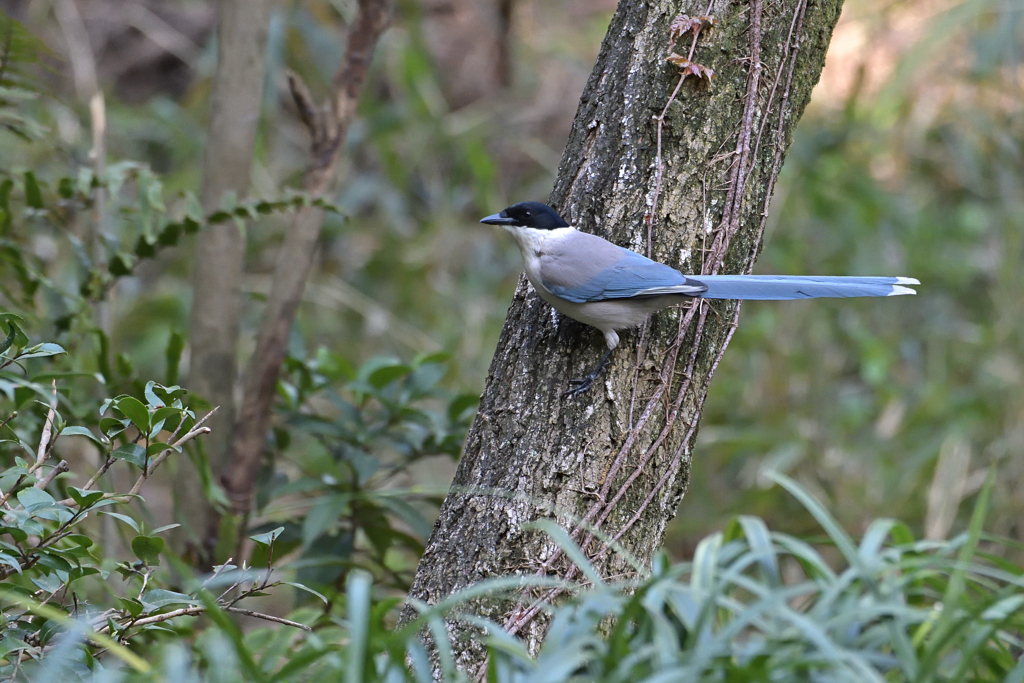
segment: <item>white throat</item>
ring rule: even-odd
[[[526,227],[501,226],[511,234],[521,249],[524,259],[527,263],[543,254],[547,246],[561,241],[575,232],[577,228],[567,227],[544,230]]]

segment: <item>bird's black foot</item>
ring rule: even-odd
[[[562,394],[562,397],[576,397],[588,391],[608,365],[612,349],[608,349],[595,368],[595,369],[583,378],[569,380],[570,388]]]
[[[588,391],[599,375],[595,373],[592,373],[582,378],[569,380],[570,389],[563,393],[562,397],[576,397]]]

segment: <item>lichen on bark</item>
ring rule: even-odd
[[[604,343],[599,332],[554,313],[521,277],[492,362],[476,420],[471,428],[453,485],[419,566],[411,595],[430,604],[492,575],[551,573],[574,579],[576,571],[547,536],[524,528],[531,520],[549,516],[571,531],[604,576],[634,573],[629,563],[591,535],[580,522],[597,527],[644,564],[649,564],[688,484],[691,452],[708,383],[736,325],[736,302],[705,302],[655,315],[645,328],[625,334],[601,383],[578,399],[563,398],[569,378],[581,376],[598,358]],[[842,0],[786,0],[782,2],[707,0],[624,2],[615,13],[578,109],[549,202],[575,225],[686,272],[749,272],[757,254],[772,189],[795,126],[818,79]],[[667,61],[670,23],[679,14],[714,16],[716,23],[701,32],[692,60],[715,70],[713,81],[688,77],[666,112],[662,129],[661,181],[656,207],[657,121],[679,80],[679,69]],[[543,638],[544,624],[535,618],[534,600],[557,595],[536,593],[519,599],[476,602],[471,608],[521,634],[534,649]],[[472,666],[483,654],[469,645],[460,651],[460,665]]]

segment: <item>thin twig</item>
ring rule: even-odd
[[[57,401],[55,380],[52,380],[52,384],[53,398],[48,410],[37,451],[36,459],[33,465],[28,469],[28,473],[31,474],[40,467],[41,467],[47,458],[51,445],[51,438],[53,435],[53,425],[56,412],[56,405]]]
[[[35,461],[27,470],[26,474],[20,475],[8,492],[0,496],[0,507],[10,508],[8,501],[12,495],[16,493],[25,479],[41,467],[47,458],[52,444],[52,431],[55,414],[55,408],[57,401],[55,380],[52,380],[52,388],[54,397],[51,403],[45,420]]]
[[[219,409],[215,407],[194,424],[192,429],[175,441],[171,442],[169,448],[165,449],[149,463],[148,472],[140,476],[128,493],[120,494],[113,494],[109,497],[117,499],[126,498],[137,495],[147,479],[166,458],[173,452],[177,452],[184,444],[201,435],[210,433],[211,429],[202,425]],[[100,470],[87,483],[84,490],[88,490],[95,482],[110,466],[115,459],[109,457]],[[78,503],[70,498],[58,501],[59,505],[74,506]],[[184,419],[172,435],[176,435],[184,423]]]
[[[215,407],[196,423],[191,430],[170,445],[171,447],[163,450],[149,465],[148,472],[140,476],[127,495],[136,495],[145,482],[155,469],[173,452],[177,452],[184,444],[200,435],[210,433],[211,429],[202,425],[216,412],[217,407]]]
[[[89,491],[96,483],[116,461],[116,459],[109,456],[97,471],[86,483],[82,488],[82,490]]]
[[[143,626],[162,622],[184,616],[196,616],[207,611],[206,606],[190,606],[165,613],[135,620],[130,626],[134,627]],[[312,631],[311,627],[301,623],[275,616],[241,608],[233,607],[221,607],[224,611],[236,613],[301,629],[307,631]],[[110,631],[109,623],[97,629],[98,634]]]
[[[40,489],[44,489],[60,474],[69,471],[69,466],[66,460],[61,460],[44,478],[39,480],[35,483],[34,488]]]

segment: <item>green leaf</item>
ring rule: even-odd
[[[58,192],[62,199],[72,199],[75,193],[75,184],[74,179],[67,177],[62,177],[58,182]]]
[[[125,430],[130,424],[130,420],[126,418],[122,419],[119,419],[111,417],[105,417],[101,419],[99,424],[101,431],[109,437],[113,437]]]
[[[144,389],[144,393],[149,409],[155,409],[165,407],[165,402],[156,395],[154,388],[157,384],[153,381],[148,381]]]
[[[364,669],[369,656],[368,650],[369,638],[372,627],[369,621],[372,597],[372,576],[364,570],[353,570],[348,576],[346,590],[347,619],[349,628],[349,640],[346,659],[347,666],[345,679],[346,683],[361,683],[365,680]]]
[[[165,353],[166,363],[166,371],[165,384],[170,385],[175,385],[178,381],[180,360],[185,346],[185,340],[184,335],[173,330],[168,341]]]
[[[480,400],[480,396],[476,394],[464,393],[455,397],[448,406],[448,417],[451,422],[456,422],[465,417],[467,412],[471,409],[475,409]]]
[[[115,399],[114,406],[123,414],[130,419],[134,426],[144,433],[148,433],[150,428],[150,414],[148,410],[139,400],[127,395],[123,395]]]
[[[263,534],[251,536],[249,538],[258,544],[269,546],[284,530],[283,525]]]
[[[23,360],[40,357],[49,357],[66,353],[62,347],[54,343],[42,343],[26,349],[18,355],[17,360]]]
[[[103,498],[105,492],[99,491],[88,491],[71,486],[68,486],[67,491],[70,496],[79,506],[80,510],[85,510]]]
[[[88,548],[94,545],[93,539],[88,536],[81,534],[72,534],[65,537],[63,540],[73,543],[83,548]]]
[[[51,495],[42,489],[38,489],[33,487],[29,487],[18,492],[17,497],[18,501],[24,506],[27,511],[31,512],[35,510],[50,506],[55,505],[55,500]]]
[[[11,567],[17,571],[20,575],[22,572],[22,568],[19,562],[15,558],[11,556],[6,553],[0,552],[0,565],[6,565]]]
[[[28,206],[35,209],[44,209],[44,204],[41,190],[37,179],[34,173],[27,170],[24,174],[24,185],[25,201]]]
[[[12,212],[10,208],[10,195],[14,185],[13,179],[5,178],[0,183],[0,233],[6,234],[9,230],[11,226],[13,218]]]
[[[155,565],[159,564],[159,555],[162,551],[165,545],[165,541],[162,537],[154,536],[139,535],[134,538],[131,543],[132,551],[137,557],[148,565]]]
[[[130,526],[135,532],[139,532],[139,525],[134,519],[123,514],[106,511],[100,511],[100,515],[108,515],[121,521]]]
[[[151,442],[147,451],[148,455],[151,457],[158,454],[167,449],[173,450],[180,453],[182,449],[163,442]]]
[[[188,595],[167,590],[161,589],[152,589],[143,595],[141,599],[143,604],[146,608],[147,613],[172,605],[196,605],[200,604],[199,602]]]
[[[146,467],[146,451],[141,445],[137,444],[129,443],[118,448],[111,453],[111,457],[124,460],[142,469]]]
[[[130,275],[133,271],[136,261],[134,255],[121,251],[119,251],[112,256],[108,265],[109,272],[116,277],[122,277]]]
[[[163,424],[165,429],[172,431],[178,426],[181,417],[185,411],[177,407],[163,407],[155,410],[151,418],[153,428],[155,429],[158,425]]]
[[[70,572],[73,568],[71,564],[54,552],[51,547],[39,554],[39,564],[54,570],[64,572]]]
[[[414,359],[412,363],[414,367],[419,367],[423,365],[434,364],[444,364],[450,361],[452,356],[449,352],[441,351],[442,352],[437,352],[421,354]]]
[[[106,445],[104,441],[94,434],[89,428],[82,426],[68,426],[61,430],[60,436],[69,436],[74,435],[83,436],[93,441],[102,447]]]
[[[396,364],[383,366],[375,370],[368,376],[367,381],[373,386],[379,389],[407,375],[411,369],[408,365],[398,363]]]
[[[121,604],[123,609],[129,613],[133,618],[137,618],[143,613],[145,609],[143,605],[139,600],[132,598],[120,598],[119,601]]]
[[[0,354],[4,353],[12,346],[20,331],[18,325],[12,321],[8,321],[9,329],[10,330],[7,336],[0,344]]]
[[[282,585],[288,585],[311,594],[322,600],[325,604],[329,604],[329,600],[323,594],[303,584],[296,582],[282,581]]]

